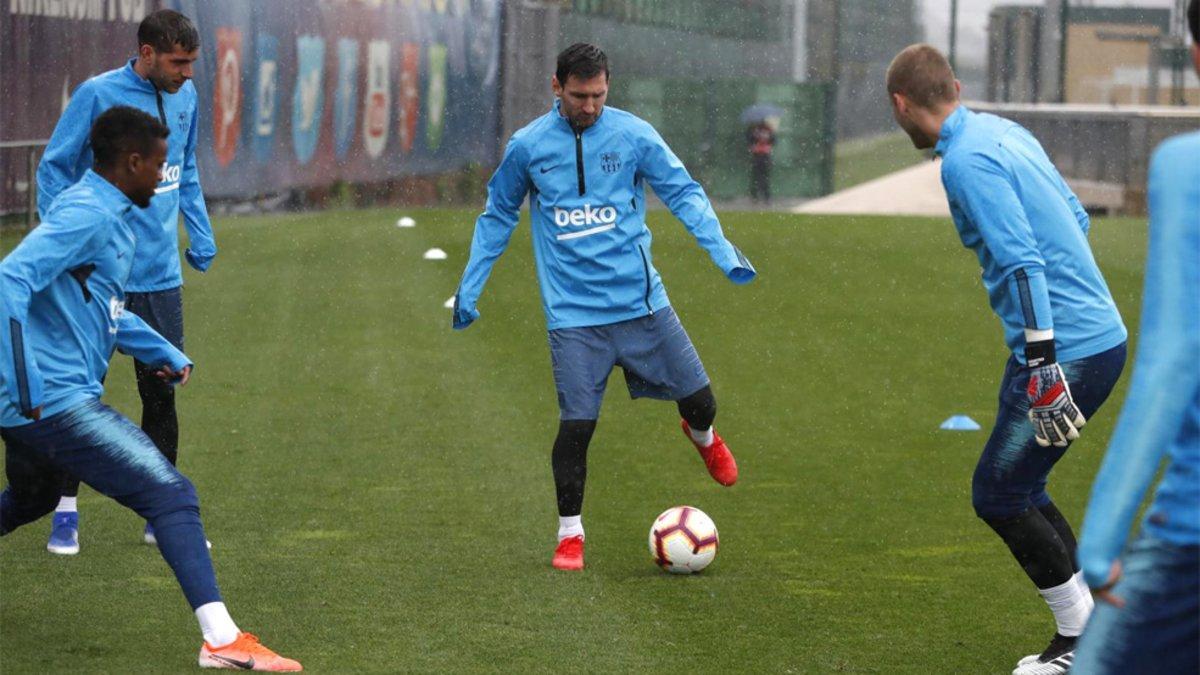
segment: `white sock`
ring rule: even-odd
[[[575,536],[584,536],[584,531],[581,520],[581,514],[574,516],[559,517],[560,523],[558,533],[558,540],[561,541],[567,538]]]
[[[1073,637],[1081,634],[1090,614],[1092,605],[1090,594],[1084,593],[1076,579],[1072,577],[1062,584],[1051,588],[1039,590],[1055,617],[1058,633],[1064,636]]]
[[[205,641],[211,647],[218,648],[229,644],[235,641],[239,635],[239,631],[228,612],[224,602],[211,602],[198,607],[195,611]]]
[[[693,441],[702,447],[706,448],[714,442],[713,428],[710,426],[707,430],[699,431],[692,429],[689,424],[688,428],[689,434]]]
[[[57,512],[77,512],[77,496],[62,496],[55,510]]]
[[[1086,601],[1089,616],[1094,607],[1094,599],[1091,593],[1091,591],[1084,578],[1082,571],[1078,571],[1073,577],[1080,589]]]

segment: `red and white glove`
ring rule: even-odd
[[[1028,415],[1034,427],[1036,442],[1043,447],[1066,447],[1073,440],[1079,437],[1079,429],[1086,424],[1086,420],[1072,398],[1069,385],[1060,365],[1056,361],[1053,339],[1026,343],[1025,351],[1026,359],[1031,372],[1027,389],[1031,407]]]

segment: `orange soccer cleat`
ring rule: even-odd
[[[551,564],[557,569],[577,571],[582,570],[584,566],[583,558],[584,538],[581,534],[580,535],[565,538],[559,542]]]
[[[737,482],[738,474],[737,463],[722,438],[713,430],[713,443],[706,447],[702,447],[692,439],[687,422],[681,419],[682,430],[685,435],[696,447],[713,479],[725,486],[730,486]]]
[[[300,662],[280,656],[260,643],[258,638],[253,634],[242,632],[234,642],[219,648],[211,647],[206,641],[202,646],[198,660],[200,667],[257,671],[284,672],[302,671]]]

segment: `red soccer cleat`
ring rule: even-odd
[[[681,426],[684,434],[696,447],[713,479],[725,486],[731,486],[737,481],[738,471],[735,459],[721,437],[713,430],[714,439],[712,444],[703,448],[692,439],[687,421],[681,419]]]
[[[584,566],[583,558],[584,538],[581,534],[580,535],[565,538],[558,543],[552,562],[553,568],[573,571],[582,570]]]

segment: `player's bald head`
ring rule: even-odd
[[[954,73],[946,57],[933,46],[921,43],[908,46],[896,55],[889,66],[886,76],[886,84],[889,97],[900,93],[913,104],[926,108],[932,108],[942,104],[951,104],[956,102],[959,96],[955,81]]]

